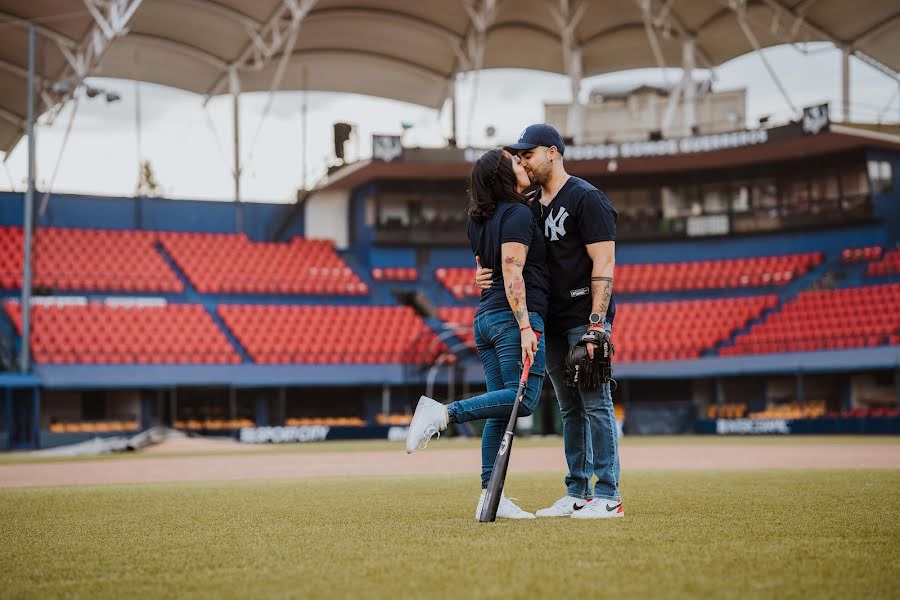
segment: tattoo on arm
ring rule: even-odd
[[[528,323],[528,314],[526,302],[526,290],[524,281],[520,275],[515,275],[510,281],[507,287],[507,299],[515,317],[521,327]]]
[[[516,257],[510,256],[506,256],[503,260],[505,265],[510,266],[514,266],[520,268],[520,269],[524,267],[524,262]]]
[[[591,291],[595,307],[598,297],[600,301],[597,312],[605,318],[611,299],[613,284],[613,278],[609,277],[591,277]]]

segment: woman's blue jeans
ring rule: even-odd
[[[449,421],[460,423],[482,419],[486,419],[482,437],[482,489],[487,487],[503,435],[511,413],[523,367],[521,352],[521,336],[517,322],[511,310],[493,310],[477,314],[474,321],[474,335],[476,344],[485,372],[487,392],[478,396],[454,402],[448,405]],[[531,416],[539,401],[545,372],[545,342],[542,333],[544,329],[543,319],[538,313],[532,312],[528,316],[534,332],[540,335],[538,346],[526,385],[526,390],[517,416]]]

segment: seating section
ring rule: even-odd
[[[51,421],[49,428],[50,433],[99,433],[122,432],[132,432],[139,430],[139,423],[137,420],[127,421],[89,421],[67,422],[55,422]]]
[[[829,414],[829,416],[838,416],[846,418],[893,418],[900,417],[900,409],[894,407],[884,406],[879,407],[860,407],[842,411],[837,414]]]
[[[373,268],[371,272],[373,280],[378,281],[418,281],[418,272],[416,268],[412,267],[385,267],[383,268]]]
[[[393,414],[385,415],[380,413],[376,415],[376,424],[384,426],[408,426],[412,420],[412,414]]]
[[[616,349],[615,360],[624,362],[641,361],[655,361],[698,358],[704,350],[710,349],[751,320],[759,317],[763,311],[776,305],[777,297],[772,295],[720,299],[664,302],[618,303],[612,337]]]
[[[252,420],[244,418],[239,419],[190,419],[176,420],[174,423],[175,429],[197,431],[219,431],[239,429],[246,427],[255,427],[256,425]]]
[[[411,307],[248,305],[219,305],[218,313],[256,363],[275,364],[301,363],[305,364],[430,363],[446,348]]]
[[[742,327],[751,319],[756,318],[766,309],[775,306],[778,299],[774,296],[754,296],[742,298],[670,302],[618,303],[613,332],[613,340],[616,350],[614,360],[623,362],[668,360],[696,358],[719,342],[729,337],[735,329]],[[475,311],[473,307],[443,307],[438,309],[437,316],[455,330],[458,336],[474,348],[474,341],[471,327]]]
[[[291,426],[317,426],[340,427],[363,427],[367,424],[362,418],[356,417],[326,417],[322,418],[287,418],[284,425]]]
[[[744,418],[747,413],[747,405],[744,403],[725,403],[720,405],[716,404],[711,404],[707,409],[706,415],[708,419],[721,419]]]
[[[879,276],[892,275],[900,273],[900,247],[886,252],[880,260],[870,263],[867,268],[866,273],[867,276]]]
[[[805,404],[793,403],[782,405],[773,406],[761,411],[753,412],[749,413],[748,417],[752,419],[811,419],[823,417],[826,413],[825,401],[807,401]]]
[[[615,276],[615,290],[619,293],[631,293],[752,287],[785,285],[821,263],[824,259],[821,252],[762,257],[670,263],[631,264],[617,265]]]
[[[881,246],[865,246],[867,247],[847,248],[841,251],[841,263],[847,263],[866,262],[880,259],[882,255],[882,250]]]
[[[825,401],[818,401],[808,401],[804,404],[794,403],[773,406],[761,411],[747,413],[747,404],[739,403],[716,405],[710,405],[707,410],[707,419],[736,419],[740,418],[761,419],[808,419],[824,417],[826,412]]]
[[[866,347],[900,342],[900,284],[883,285],[802,292],[762,323],[754,325],[749,332],[738,336],[733,347],[722,348],[721,355],[732,355]]]
[[[480,297],[480,291],[474,284],[475,268],[438,268],[435,272],[436,279],[444,285],[451,293],[455,298]]]
[[[160,237],[164,247],[198,290],[203,293],[333,295],[364,295],[368,293],[368,287],[336,252],[331,241],[296,237],[287,243],[270,243],[254,242],[242,234],[161,233]]]
[[[466,343],[469,348],[475,349],[473,326],[475,311],[475,307],[439,307],[437,310],[437,317],[446,323],[460,339]]]
[[[162,306],[114,307],[103,304],[87,304],[63,306],[34,305],[32,312],[32,329],[31,340],[33,357],[36,363],[69,364],[135,364],[240,363],[241,359],[207,312],[200,305],[186,304],[171,304]],[[16,300],[5,303],[6,310],[21,336],[21,307]]]
[[[156,232],[58,228],[37,228],[34,235],[33,252],[33,285],[60,291],[83,291],[162,292],[181,293],[184,286],[154,246],[158,239]],[[23,229],[18,227],[0,227],[0,289],[18,289],[22,287],[22,275]]]

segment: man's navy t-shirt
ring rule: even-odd
[[[571,176],[547,207],[540,203],[540,189],[531,206],[535,219],[543,228],[551,286],[549,315],[547,321],[547,331],[563,332],[587,324],[592,308],[591,279],[593,263],[585,248],[586,244],[615,240],[617,212],[605,195],[592,185],[577,177]],[[611,323],[615,315],[615,302],[611,297],[606,317]]]
[[[501,309],[511,310],[504,285],[502,269],[502,252],[501,247],[502,243],[515,242],[525,244],[528,248],[525,264],[523,270],[523,278],[526,290],[526,304],[529,312],[538,312],[544,320],[547,314],[549,289],[545,248],[543,236],[533,217],[529,208],[523,204],[502,201],[498,204],[496,213],[489,219],[479,224],[468,218],[468,235],[473,253],[478,256],[483,267],[493,269],[491,287],[482,291],[476,314],[490,310]]]

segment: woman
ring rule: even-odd
[[[545,366],[543,332],[549,294],[543,234],[535,223],[523,192],[530,184],[527,174],[516,158],[504,150],[496,149],[485,154],[474,165],[471,176],[468,205],[468,235],[472,251],[485,267],[493,268],[494,275],[490,287],[482,291],[474,322],[475,342],[484,367],[488,392],[482,395],[444,405],[425,396],[420,398],[408,432],[406,447],[408,454],[425,447],[432,436],[438,435],[450,424],[486,419],[482,437],[482,493],[475,511],[478,516],[502,437],[513,406],[525,358],[532,362],[519,416],[528,416],[534,411],[540,397]],[[497,518],[535,518],[519,508],[503,495],[498,509]]]

